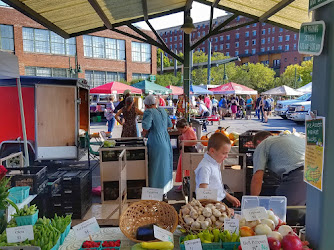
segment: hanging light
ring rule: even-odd
[[[223,80],[228,80],[227,74],[225,73],[224,72]]]
[[[70,68],[70,74],[73,75],[75,74],[75,70],[71,67]]]
[[[184,24],[181,26],[181,30],[182,30],[187,34],[191,34],[191,33],[195,28],[195,26],[194,26],[192,18],[191,18],[188,14],[185,18]]]
[[[83,73],[83,72],[80,65],[78,65],[77,68],[77,72],[79,73]]]
[[[299,76],[297,82],[300,82],[298,83],[302,82],[302,79],[300,75]]]

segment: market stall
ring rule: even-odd
[[[225,84],[224,84],[215,88],[211,88],[210,91],[217,95],[228,94],[247,95],[247,94],[252,95],[256,95],[257,93],[257,91],[246,86],[232,82],[230,82]]]
[[[110,82],[94,88],[90,89],[90,93],[92,94],[96,93],[97,94],[123,94],[124,91],[128,89],[134,94],[141,94],[142,92],[141,90],[132,86],[130,86],[126,84],[114,81],[115,82]]]
[[[154,83],[147,80],[142,80],[144,81],[141,81],[131,85],[131,86],[136,88],[141,89],[144,94],[151,94],[160,95],[164,95],[172,93],[172,90],[168,88],[166,88],[160,85]]]
[[[303,94],[303,92],[301,92],[285,85],[283,85],[278,87],[277,87],[266,91],[261,93],[263,95],[283,96],[299,96]]]
[[[172,92],[170,93],[173,95],[183,95],[184,93],[183,89],[180,87],[171,85],[167,85],[169,86],[166,86],[166,88],[171,89]]]

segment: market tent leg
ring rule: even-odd
[[[334,161],[334,132],[333,128],[334,122],[334,20],[333,16],[334,10],[334,2],[315,10],[315,20],[323,20],[326,24],[324,47],[322,54],[314,57],[313,70],[312,106],[312,110],[317,110],[319,116],[326,117],[325,145],[323,183],[323,190],[322,192],[308,185],[307,190],[307,203],[306,226],[306,235],[307,239],[312,245],[314,249],[333,249],[334,214],[334,167],[332,166]]]

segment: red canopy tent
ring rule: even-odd
[[[142,92],[142,90],[125,84],[118,82],[114,82],[116,81],[108,83],[107,83],[103,85],[96,87],[90,90],[90,93],[105,94],[112,94],[117,92],[117,94],[123,94],[123,92],[127,89],[128,89],[134,94],[141,94]]]
[[[211,91],[215,94],[237,94],[241,95],[248,94],[254,95],[258,93],[256,90],[250,88],[243,85],[231,82],[225,84],[215,88],[211,88],[210,91]]]
[[[172,94],[175,95],[183,95],[184,93],[183,88],[175,86],[169,85],[165,87],[172,90]]]

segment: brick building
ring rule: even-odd
[[[298,54],[298,33],[264,23],[254,23],[256,24],[246,26],[219,34],[210,38],[211,42],[211,48],[212,52],[221,52],[228,56],[239,56],[241,60],[240,64],[249,63],[255,63],[259,62],[267,64],[279,74],[283,73],[287,66],[296,63],[300,64],[304,60],[311,60],[310,56]],[[158,32],[165,42],[168,47],[174,51],[183,52],[183,31],[179,29],[182,26],[177,26],[159,30]],[[209,21],[194,23],[196,30],[192,31],[191,38],[192,42],[195,42],[204,36],[209,33]],[[243,23],[251,20],[245,17],[240,16],[229,24],[226,28]],[[194,49],[197,51],[202,51],[207,53],[208,49],[209,41],[207,40]],[[217,26],[232,15],[227,15],[213,19],[213,26]]]
[[[74,77],[76,76],[87,79],[91,87],[98,86],[107,82],[123,80],[129,81],[140,78],[146,78],[152,74],[156,74],[156,47],[140,42],[136,40],[112,31],[106,30],[70,39],[64,39],[31,19],[0,1],[0,50],[12,52],[18,57],[21,76],[22,75],[53,76],[58,77]],[[127,27],[121,27],[120,29],[132,34],[137,34]],[[153,37],[153,32],[147,31],[143,31]],[[70,68],[77,69],[76,71],[70,70]]]

